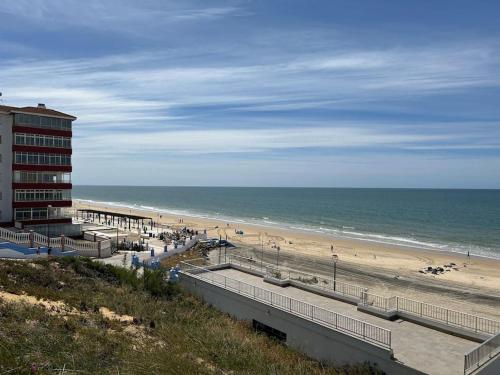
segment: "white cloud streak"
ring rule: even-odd
[[[495,139],[495,121],[460,124],[461,131],[442,130],[447,124],[426,122],[433,130],[423,129],[416,123],[386,123],[359,118],[350,122],[327,119],[323,117],[295,118],[294,113],[301,111],[386,108],[405,97],[422,98],[445,93],[457,93],[500,86],[500,65],[498,45],[493,42],[482,42],[440,45],[431,43],[426,47],[388,48],[351,48],[319,41],[301,49],[290,48],[290,37],[257,33],[246,44],[216,42],[205,45],[169,47],[96,57],[59,59],[3,58],[0,79],[5,104],[30,106],[43,101],[50,107],[76,115],[79,119],[75,124],[75,158],[77,162],[99,160],[114,160],[124,155],[161,155],[166,158],[227,154],[242,161],[249,153],[256,159],[287,150],[307,149],[366,150],[372,148],[423,154],[439,151],[473,150],[494,151],[500,146],[490,139]],[[86,27],[94,30],[135,31],[137,23],[143,25],[199,22],[245,14],[237,3],[225,2],[211,7],[190,2],[149,2],[143,7],[132,1],[32,1],[0,2],[0,12],[57,28]],[[471,129],[484,124],[488,130],[475,134]],[[295,161],[296,165],[306,165],[308,161]],[[321,163],[319,157],[308,164]],[[22,46],[16,44],[16,48],[22,53]]]
[[[181,2],[169,0],[139,2],[130,0],[87,0],[83,1],[77,0],[5,0],[0,3],[0,14],[18,17],[39,23],[48,29],[60,29],[77,26],[98,30],[114,30],[128,33],[135,32],[135,25],[147,24],[153,20],[164,23],[187,22],[210,20],[232,15],[244,15],[243,11],[235,6],[229,6],[201,7],[193,1],[185,1]]]
[[[326,51],[291,61],[262,64],[240,61],[232,65],[220,63],[226,59],[222,55],[217,65],[210,61],[205,65],[183,64],[183,56],[161,52],[145,52],[136,54],[72,60],[34,61],[21,60],[5,61],[0,77],[8,101],[26,103],[37,95],[52,106],[65,109],[78,115],[81,124],[96,123],[101,115],[105,126],[113,124],[109,121],[109,113],[114,113],[115,123],[127,123],[131,119],[165,116],[170,110],[196,106],[209,106],[220,105],[231,111],[275,111],[314,108],[339,108],[369,101],[379,101],[407,96],[420,96],[467,89],[471,87],[496,87],[500,85],[498,60],[487,51],[492,47],[472,47],[427,49],[423,50],[390,50],[332,53]]]

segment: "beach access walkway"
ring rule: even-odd
[[[392,334],[392,347],[395,359],[409,367],[414,368],[424,373],[445,375],[464,374],[464,354],[477,347],[478,343],[473,341],[455,336],[400,319],[393,321],[383,319],[357,310],[356,306],[345,302],[326,297],[290,286],[282,287],[264,282],[263,278],[229,268],[221,270],[213,271],[221,275],[245,282],[245,283],[321,307],[390,330]]]

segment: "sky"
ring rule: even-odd
[[[1,0],[0,5],[0,89],[3,105],[21,106],[41,104],[79,117],[73,124],[73,184],[104,185],[392,187],[465,188],[500,188],[500,1],[420,1],[254,0],[203,1],[143,0]]]

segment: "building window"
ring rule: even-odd
[[[34,153],[19,152],[15,152],[14,159],[16,164],[46,165],[62,165],[67,166],[71,165],[71,156],[69,155],[54,154]]]
[[[15,189],[15,202],[32,201],[62,201],[71,200],[71,190],[67,189]]]
[[[71,149],[71,138],[69,137],[52,136],[46,135],[42,135],[19,133],[15,133],[14,141],[15,145],[19,145],[34,146],[43,147],[62,148]]]
[[[14,218],[16,221],[29,220],[43,220],[45,219],[68,218],[68,216],[65,216],[65,212],[63,208],[51,208],[49,213],[47,208],[14,208]]]
[[[18,125],[33,126],[33,127],[54,129],[63,130],[71,130],[72,124],[72,120],[66,119],[56,118],[26,114],[17,113],[15,116],[15,124]]]
[[[14,171],[13,182],[18,183],[71,183],[71,174],[66,172],[43,172],[39,171],[35,172],[27,171]]]

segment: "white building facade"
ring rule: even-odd
[[[36,107],[22,107],[0,106],[0,225],[34,230],[40,233],[51,235],[74,234],[76,228],[71,225],[73,219],[65,212],[72,205],[71,190],[72,123],[76,117],[47,108],[42,103]]]

